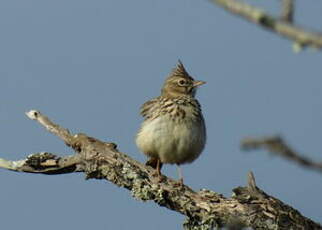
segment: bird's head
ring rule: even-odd
[[[165,82],[161,91],[161,95],[167,97],[171,97],[171,98],[183,96],[189,96],[193,97],[195,96],[197,87],[206,83],[207,82],[194,80],[189,74],[188,74],[180,60],[179,61],[177,65],[173,70],[165,81]]]

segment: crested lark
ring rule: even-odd
[[[161,92],[161,96],[148,101],[141,106],[141,115],[145,118],[136,138],[136,143],[138,147],[143,153],[149,157],[147,164],[155,168],[159,177],[161,176],[161,168],[163,163],[178,164],[179,178],[180,183],[183,183],[183,179],[179,165],[186,163],[190,163],[196,159],[201,153],[204,148],[206,140],[206,129],[200,105],[195,97],[197,87],[205,83],[202,81],[196,81],[189,75],[180,60],[178,64],[173,70],[165,81]]]

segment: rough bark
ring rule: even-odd
[[[34,110],[27,113],[29,118],[36,120],[49,131],[57,135],[69,146],[75,150],[75,155],[60,157],[51,153],[35,153],[23,160],[17,161],[0,160],[0,167],[15,171],[33,173],[58,174],[76,172],[84,172],[88,178],[105,179],[120,187],[130,190],[133,197],[143,201],[153,201],[159,205],[180,213],[186,216],[185,229],[213,229],[219,227],[235,225],[249,227],[256,229],[322,229],[321,225],[301,215],[298,211],[279,200],[267,194],[256,186],[254,176],[250,172],[247,186],[233,189],[233,197],[226,197],[213,191],[205,189],[194,191],[186,185],[178,186],[177,182],[164,176],[161,182],[152,168],[141,163],[118,151],[115,144],[101,141],[83,134],[71,135],[69,131],[53,123],[39,112]]]

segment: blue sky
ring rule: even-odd
[[[240,151],[239,144],[242,137],[280,134],[298,151],[317,160],[322,160],[322,106],[321,53],[309,49],[296,55],[292,50],[292,43],[229,14],[207,1],[179,0],[152,1],[144,0],[137,1],[67,0],[48,1],[32,0],[3,0],[0,4],[0,75],[0,134],[2,138],[0,157],[13,160],[23,158],[30,153],[46,151],[64,155],[72,153],[58,138],[47,132],[36,123],[27,119],[23,112],[33,109],[38,109],[54,121],[75,133],[82,132],[100,139],[117,143],[121,151],[142,162],[146,159],[135,146],[134,137],[142,119],[139,115],[139,108],[142,103],[158,95],[164,79],[180,58],[194,78],[208,82],[199,91],[197,96],[203,108],[208,132],[208,143],[202,156],[192,164],[182,167],[186,184],[197,190],[205,187],[230,197],[232,188],[245,184],[248,171],[253,170],[259,187],[297,209],[304,215],[322,223],[322,208],[319,201],[322,189],[321,174],[306,170],[262,151],[247,153]],[[83,174],[53,176],[22,174],[1,170],[0,211],[2,229],[20,229],[27,226],[36,230],[41,229],[53,230],[58,228],[85,229],[180,229],[185,217],[149,202],[143,203],[133,199],[128,191],[105,181],[91,180],[85,181]],[[296,22],[322,31],[321,18],[322,2],[310,1],[297,1]],[[273,13],[278,13],[278,0],[262,4]],[[171,177],[177,178],[175,166],[165,166],[163,173]],[[257,1],[248,1],[258,5]]]

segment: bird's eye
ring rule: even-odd
[[[182,79],[178,81],[178,85],[181,86],[185,86],[186,85],[186,81]]]

